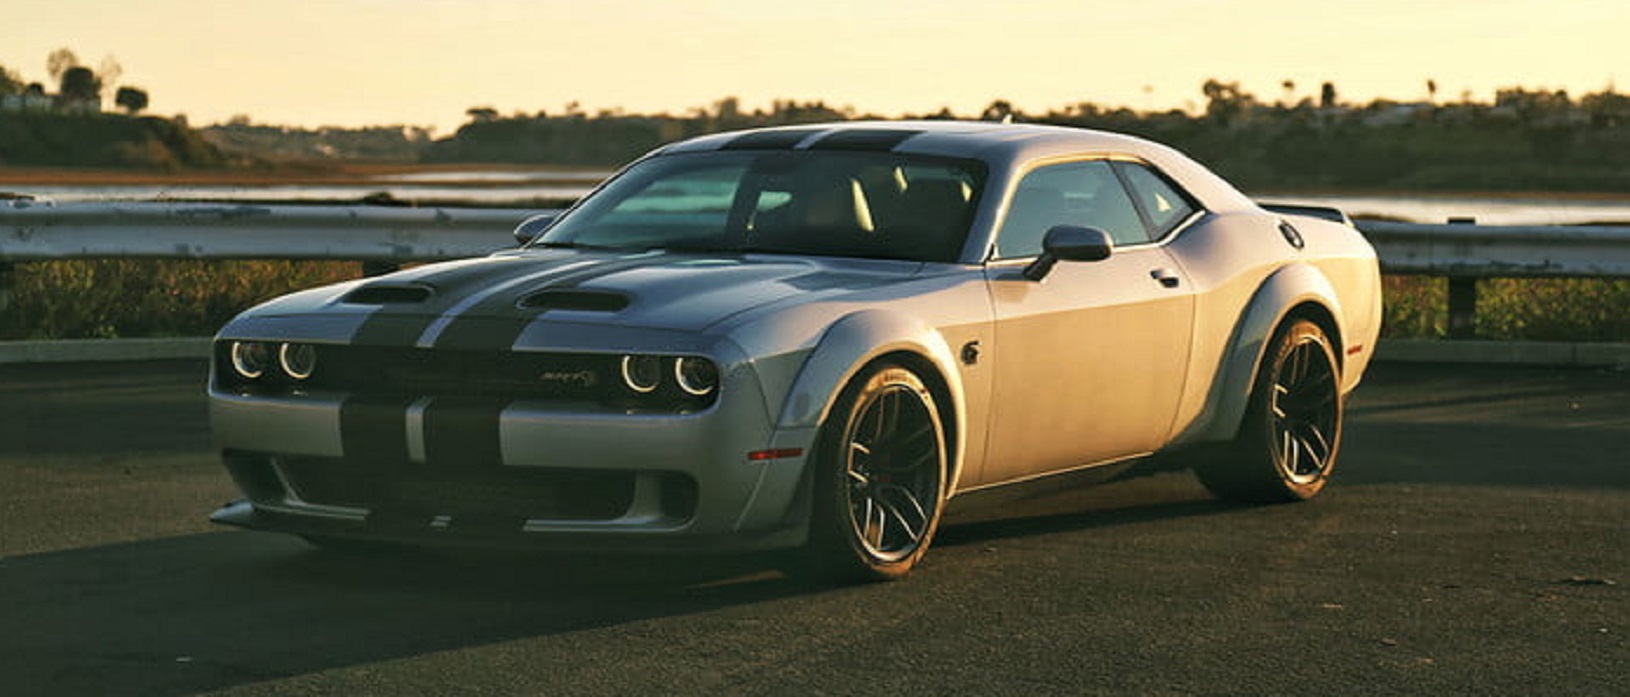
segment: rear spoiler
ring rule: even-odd
[[[1276,213],[1312,217],[1352,226],[1354,222],[1342,211],[1333,207],[1263,202],[1258,202],[1259,206],[1265,210]]]

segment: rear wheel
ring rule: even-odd
[[[845,389],[823,429],[817,452],[810,542],[795,561],[795,571],[825,580],[893,580],[905,576],[924,555],[938,527],[944,498],[946,469],[945,429],[932,395],[920,378],[910,370],[890,363],[870,368]]]
[[[1305,500],[1319,494],[1333,473],[1340,444],[1343,413],[1338,364],[1334,348],[1323,330],[1312,321],[1297,319],[1278,329],[1259,370],[1242,426],[1235,440],[1214,458],[1195,469],[1200,481],[1219,498],[1248,502],[1279,502]]]

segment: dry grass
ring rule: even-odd
[[[1479,338],[1506,340],[1598,342],[1630,342],[1630,279],[1489,279],[1479,282],[1476,333]],[[1418,276],[1385,276],[1384,281],[1385,308],[1383,337],[1438,338],[1445,335],[1447,324],[1447,279]]]
[[[360,265],[349,262],[148,260],[114,259],[53,261],[17,264],[11,276],[13,294],[10,304],[0,316],[0,339],[63,339],[209,335],[237,313],[257,303],[288,292],[359,276]]]

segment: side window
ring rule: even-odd
[[[1042,240],[1047,230],[1061,224],[1097,227],[1107,232],[1118,246],[1149,242],[1148,233],[1130,197],[1107,161],[1084,161],[1041,167],[1023,177],[1009,204],[1008,211],[997,236],[997,257],[1002,258],[1017,258],[1037,255],[1041,252]]]
[[[1164,178],[1142,165],[1128,162],[1118,162],[1114,165],[1127,180],[1140,206],[1148,217],[1156,239],[1162,237],[1190,216],[1196,209],[1185,196]]]

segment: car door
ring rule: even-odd
[[[986,265],[986,280],[994,308],[993,407],[982,483],[995,483],[1151,452],[1169,435],[1186,376],[1194,298],[1182,270],[1162,246],[1151,240],[1150,227],[1107,160],[1063,162],[1035,169],[1020,180],[998,233],[995,259]],[[1041,282],[1027,279],[1022,273],[1039,252],[1045,231],[1058,224],[1093,226],[1108,231],[1116,246],[1108,258],[1091,262],[1059,262]]]

